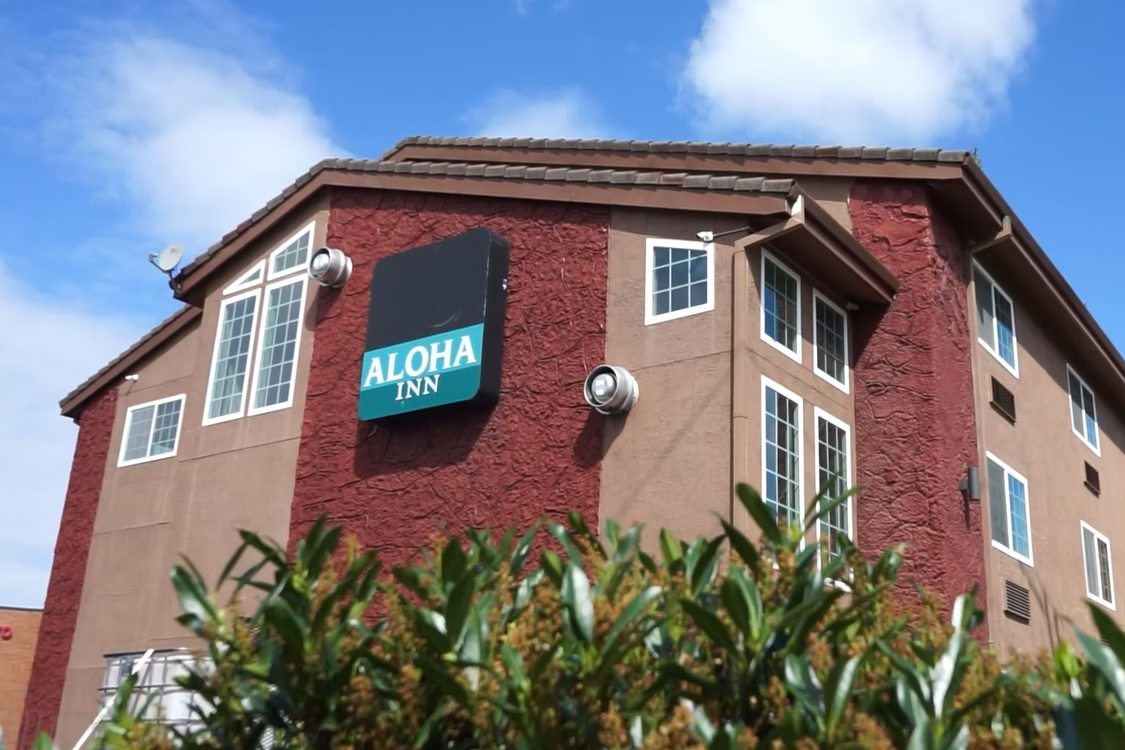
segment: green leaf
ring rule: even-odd
[[[783,536],[777,525],[775,515],[762,500],[758,492],[745,483],[739,483],[736,487],[736,494],[744,508],[762,532],[764,537],[774,545],[783,545]]]
[[[467,559],[459,538],[455,537],[448,541],[441,553],[441,572],[442,580],[446,590],[462,578],[465,572]]]
[[[713,582],[717,568],[718,554],[725,536],[717,536],[705,544],[694,561],[690,574],[691,578],[691,587],[693,594],[698,595],[704,588]]]
[[[536,536],[540,528],[540,523],[535,523],[520,539],[515,548],[512,554],[509,566],[509,571],[513,577],[518,577],[522,571],[524,565],[529,555]]]
[[[853,687],[863,656],[858,654],[844,661],[838,661],[829,672],[825,686],[827,709],[825,721],[825,730],[830,742],[834,742],[836,731],[839,727],[852,692]]]
[[[574,538],[570,531],[565,527],[557,523],[548,524],[548,531],[560,544],[563,548],[571,562],[581,563],[583,556]]]
[[[610,667],[616,664],[616,653],[615,648],[620,637],[631,624],[655,601],[661,596],[663,590],[658,586],[650,586],[641,592],[629,602],[615,621],[606,635],[599,654],[599,662]]]
[[[590,589],[589,580],[580,566],[572,562],[567,564],[564,574],[561,592],[563,603],[568,613],[571,626],[577,637],[583,642],[588,644],[593,641],[594,621],[594,612]]]
[[[465,620],[474,594],[476,590],[476,580],[471,576],[465,576],[453,588],[446,603],[445,618],[447,633],[451,641],[455,643],[460,641]]]
[[[661,549],[665,564],[671,573],[676,571],[677,567],[682,566],[683,552],[684,544],[666,529],[661,529],[659,537]]]
[[[705,634],[720,648],[732,654],[736,652],[736,646],[732,637],[718,616],[694,601],[681,598],[680,604],[698,627]]]
[[[756,548],[745,535],[726,520],[720,517],[720,522],[732,549],[736,552],[745,565],[755,570],[760,562],[760,556]]]
[[[42,732],[37,735],[33,746],[33,750],[57,750],[57,747],[49,735]]]
[[[1125,670],[1112,649],[1079,630],[1076,634],[1089,659],[1089,665],[1103,677],[1117,699],[1120,705],[1125,705]]]
[[[219,615],[208,594],[201,580],[182,565],[174,565],[171,575],[173,585],[181,607],[184,611],[185,617],[179,617],[179,621],[198,635],[204,623],[213,622],[219,619]]]
[[[720,590],[721,599],[726,610],[732,621],[744,636],[748,636],[750,631],[750,605],[748,601],[748,592],[743,589],[742,584],[731,575],[722,584]]]

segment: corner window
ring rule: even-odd
[[[850,429],[847,424],[815,408],[814,412],[817,434],[816,472],[818,493],[828,500],[838,498],[848,490],[851,479],[850,448]],[[841,554],[841,537],[853,538],[851,518],[851,497],[845,502],[838,506],[819,521],[818,536],[826,542],[828,556],[833,559]]]
[[[1033,565],[1031,544],[1027,480],[992,454],[987,452],[987,474],[990,516],[993,547],[1001,550],[1027,565]]]
[[[844,311],[814,290],[813,296],[814,308],[814,370],[819,375],[846,392],[848,388],[849,355],[848,348],[848,320]]]
[[[221,303],[203,419],[204,425],[285,408],[291,405],[307,284],[307,275],[294,276],[304,270],[307,263],[314,225],[310,223],[275,249],[266,260],[253,265],[224,290],[224,297]]]
[[[802,473],[801,444],[801,415],[802,403],[801,398],[770,380],[763,378],[763,444],[764,498],[767,504],[774,512],[780,526],[785,527],[802,523],[801,479]]]
[[[646,244],[645,311],[645,324],[647,325],[714,310],[714,253],[712,244],[690,241],[649,239]]]
[[[1100,456],[1100,447],[1095,402],[1093,392],[1079,376],[1068,366],[1067,369],[1071,416],[1072,430],[1094,453]]]
[[[1081,522],[1086,590],[1089,598],[1111,609],[1115,609],[1110,543],[1107,538],[1085,522]]]
[[[974,264],[973,269],[977,314],[978,341],[1014,375],[1018,378],[1017,344],[1014,323],[1014,315],[1012,301],[979,266]]]
[[[153,723],[187,729],[197,729],[200,722],[200,715],[207,709],[194,693],[178,684],[177,678],[186,677],[193,665],[207,666],[185,649],[171,649],[140,653],[106,654],[106,668],[100,690],[101,706],[110,705],[126,678],[135,673],[137,677],[133,692],[129,699],[129,707],[133,714]]]
[[[129,407],[126,415],[118,466],[120,467],[174,456],[177,450],[185,396],[181,395]]]
[[[762,256],[761,291],[761,335],[765,341],[796,361],[801,363],[800,336],[800,284],[799,277],[764,250]]]

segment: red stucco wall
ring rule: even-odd
[[[291,543],[322,513],[345,525],[392,564],[408,559],[439,530],[525,526],[541,516],[561,517],[571,508],[596,519],[603,422],[583,403],[582,382],[589,368],[603,360],[607,279],[608,213],[602,209],[571,205],[377,192],[339,191],[333,196],[328,231],[328,244],[347,251],[356,265],[344,290],[320,295],[292,511]],[[444,408],[389,423],[359,423],[356,406],[373,264],[382,256],[483,226],[505,237],[512,247],[500,401],[492,410]]]
[[[900,279],[901,289],[888,311],[860,313],[856,320],[855,418],[858,486],[868,488],[857,499],[858,541],[867,550],[881,550],[890,544],[908,544],[902,579],[907,587],[917,580],[941,594],[946,602],[978,585],[978,605],[983,608],[985,578],[980,503],[965,503],[957,485],[977,456],[967,285],[970,277],[969,258],[962,241],[937,209],[923,185],[892,182],[859,182],[851,192],[850,209],[855,237]]]
[[[29,748],[37,732],[44,731],[54,734],[79,606],[88,556],[116,410],[116,389],[108,389],[91,399],[79,417],[80,426],[54,554],[54,559],[25,703],[18,748]]]

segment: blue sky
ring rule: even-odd
[[[1125,4],[1115,0],[815,0],[518,0],[361,2],[45,0],[37,3],[0,3],[0,298],[0,604],[38,606],[43,599],[76,430],[57,414],[57,399],[177,306],[145,255],[175,240],[199,253],[318,159],[335,155],[375,157],[409,134],[513,135],[930,146],[977,149],[986,170],[1119,347],[1125,343],[1125,315],[1119,301],[1125,258],[1115,220],[1124,199],[1125,53],[1117,35],[1125,25]]]

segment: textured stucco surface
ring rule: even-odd
[[[439,196],[341,191],[333,196],[327,243],[348,252],[354,262],[353,276],[342,291],[320,297],[291,518],[291,544],[322,513],[343,524],[392,564],[410,558],[435,532],[526,525],[543,516],[559,518],[572,508],[596,519],[603,424],[583,402],[581,386],[586,372],[604,356],[608,214],[604,210],[580,206]],[[393,422],[363,423],[356,418],[356,403],[373,265],[382,256],[483,226],[503,236],[512,244],[500,400],[492,409],[464,410],[455,407],[409,415]]]
[[[962,242],[938,211],[923,186],[894,182],[856,182],[850,199],[854,235],[902,281],[898,296],[886,311],[861,311],[856,317],[855,419],[857,454],[857,484],[865,489],[858,499],[858,536],[864,548],[872,552],[900,542],[908,545],[902,579],[905,588],[917,581],[940,594],[947,604],[955,595],[979,587],[978,603],[986,601],[980,503],[965,503],[957,486],[967,467],[978,462],[968,301],[969,261]]]
[[[42,611],[0,607],[0,728],[12,742],[11,746],[16,747],[14,742],[20,735],[20,724],[34,657]]]
[[[79,417],[80,426],[54,554],[54,558],[24,711],[19,748],[29,747],[37,731],[54,732],[57,719],[86,569],[87,560],[116,412],[116,389],[107,389],[91,400]]]

